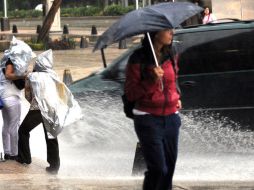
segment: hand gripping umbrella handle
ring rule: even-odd
[[[151,39],[149,32],[147,32],[148,39],[150,44],[153,55],[155,61],[156,67],[159,67],[158,61],[156,56],[155,52]],[[164,90],[164,87],[162,79],[160,79],[162,91]]]

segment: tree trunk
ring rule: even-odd
[[[54,0],[54,1],[45,19],[43,23],[42,28],[40,32],[38,37],[37,42],[40,42],[45,41],[46,37],[48,36],[49,32],[50,29],[52,24],[54,21],[55,16],[61,5],[62,1],[63,0]]]

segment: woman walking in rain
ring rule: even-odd
[[[18,128],[20,123],[21,109],[20,96],[21,98],[21,89],[24,88],[24,80],[26,76],[25,72],[27,68],[29,61],[35,56],[32,51],[30,47],[22,41],[18,40],[14,37],[11,43],[10,49],[5,51],[4,56],[1,62],[0,81],[0,97],[3,101],[4,105],[2,112],[3,122],[2,135],[4,154],[4,160],[14,160],[18,154]]]
[[[176,84],[177,76],[177,58],[173,55],[172,50],[173,31],[169,29],[166,29],[161,31],[150,33],[151,39],[159,65],[159,67],[156,67],[150,44],[149,43],[148,36],[146,35],[142,43],[142,47],[134,52],[130,58],[127,67],[126,74],[125,93],[128,100],[135,103],[135,107],[133,111],[134,117],[134,124],[136,133],[140,142],[147,167],[143,186],[143,190],[168,190],[172,189],[172,180],[175,168],[177,158],[179,129],[181,121],[178,111],[181,107],[180,95]]]
[[[53,70],[53,57],[52,50],[49,50],[38,55],[34,68],[34,71],[27,76],[25,93],[27,100],[31,103],[29,112],[28,112],[19,129],[18,154],[17,162],[22,163],[29,164],[32,162],[29,144],[30,131],[42,123],[44,131],[47,148],[47,160],[50,166],[46,168],[46,172],[53,174],[57,174],[60,167],[59,149],[57,135],[62,131],[63,127],[72,123],[81,118],[81,110],[78,104],[74,99],[73,96],[69,90],[59,79],[57,75]]]
[[[41,112],[37,101],[33,92],[29,78],[27,78],[25,88],[25,98],[29,101],[30,105],[30,109],[25,118],[20,126],[18,133],[19,133],[18,148],[18,156],[16,160],[18,162],[22,164],[29,164],[32,162],[31,157],[29,142],[30,135],[30,131],[32,130],[40,124],[42,123],[43,125],[44,133],[47,146],[47,160],[50,166],[46,168],[46,171],[53,174],[57,174],[60,166],[59,147],[57,138],[49,138],[49,135],[45,127],[45,126]],[[29,74],[31,75],[35,72],[47,72],[47,70],[51,70],[52,68],[52,63],[48,62],[45,64],[37,59],[37,60],[34,67],[33,73]],[[40,58],[41,54],[37,57]]]

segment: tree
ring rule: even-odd
[[[63,0],[54,0],[52,5],[43,23],[42,28],[38,36],[37,42],[45,41],[46,37],[48,36],[49,32],[50,29],[52,24],[54,21],[55,16],[61,5],[62,1]]]

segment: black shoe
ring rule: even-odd
[[[10,160],[16,160],[18,156],[10,156]]]
[[[31,160],[29,163],[29,161],[25,161],[20,158],[21,157],[16,156],[15,160],[19,163],[25,165],[31,164]]]
[[[4,154],[4,159],[6,160],[10,160],[10,157],[12,157],[8,154]]]
[[[50,166],[51,167],[46,167],[46,172],[53,175],[57,175],[58,173],[59,168],[52,167]]]

